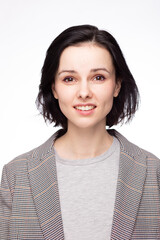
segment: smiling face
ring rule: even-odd
[[[72,127],[72,126],[80,128],[87,128],[101,126],[106,126],[106,116],[110,111],[112,107],[113,103],[113,98],[118,96],[120,88],[120,82],[116,82],[115,75],[115,71],[110,53],[104,48],[99,46],[94,43],[81,43],[83,44],[67,47],[62,53],[60,59],[59,67],[55,78],[55,82],[52,86],[52,90],[55,98],[58,99],[59,105],[62,112],[68,120],[68,129]]]

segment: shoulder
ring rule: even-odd
[[[148,169],[151,169],[152,172],[155,170],[159,177],[160,180],[160,159],[152,153],[147,151],[143,149],[141,149],[144,153],[146,155],[147,165]]]
[[[160,160],[157,156],[150,152],[141,148],[141,149],[145,154],[147,158],[147,159],[154,160],[152,159],[159,161],[160,163]]]
[[[108,133],[111,133],[111,135],[115,136],[119,141],[121,145],[121,147],[122,149],[127,151],[131,153],[132,154],[138,154],[138,155],[142,153],[146,155],[147,158],[154,158],[158,160],[160,159],[152,153],[142,148],[129,140],[119,132],[113,129],[108,131],[110,132]]]
[[[160,159],[152,153],[146,150],[145,150],[139,146],[131,142],[122,135],[122,134],[115,130],[111,130],[111,134],[115,136],[119,141],[121,146],[121,152],[124,152],[130,156],[134,158],[138,158],[138,159],[143,161],[143,157],[145,160],[146,164],[152,162],[150,163],[154,163],[154,165],[159,167],[160,163]]]
[[[6,164],[5,164],[3,168],[7,174],[8,175],[16,175],[21,172],[26,170],[27,166],[27,162],[30,161],[34,161],[34,159],[41,158],[41,157],[46,155],[50,150],[51,152],[52,145],[53,147],[54,139],[55,139],[57,135],[57,131],[56,133],[52,135],[49,139],[39,146],[31,150],[16,157],[12,160]]]
[[[116,136],[119,141],[121,146],[121,154],[126,156],[130,158],[140,165],[145,167],[147,170],[147,179],[150,179],[150,181],[153,181],[153,178],[155,183],[157,182],[160,187],[160,159],[152,153],[140,147],[126,139],[123,135],[116,131],[114,131],[115,138]]]
[[[17,183],[17,179],[23,179],[24,182],[27,177],[27,162],[30,157],[33,153],[35,149],[32,150],[26,153],[20,155],[16,157],[12,160],[3,166],[2,175],[1,184],[7,182],[8,185],[10,189],[11,193],[14,192],[15,187]]]
[[[28,152],[22,154],[16,157],[6,164],[5,163],[4,167],[6,170],[7,171],[16,171],[20,169],[25,165],[27,160],[29,157],[30,156],[33,154],[36,148]]]

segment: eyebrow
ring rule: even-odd
[[[111,73],[105,68],[94,68],[96,69],[91,69],[91,72],[95,72],[100,70],[104,71],[108,73]]]
[[[91,69],[90,72],[96,72],[100,70],[105,71],[105,72],[110,73],[106,68],[93,68],[95,69]],[[75,73],[76,75],[77,72],[73,70],[63,70],[59,72],[58,75],[58,76],[63,73]]]
[[[76,71],[72,70],[63,70],[59,72],[58,75],[58,76],[63,73],[78,73]]]

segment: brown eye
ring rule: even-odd
[[[66,79],[65,77],[63,81],[66,82],[72,82],[74,79],[71,77],[66,77]]]
[[[104,81],[105,79],[106,78],[102,75],[99,75],[95,77],[94,80],[99,81]]]

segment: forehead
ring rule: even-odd
[[[93,67],[91,68],[98,67],[107,67],[112,69],[113,67],[112,58],[108,50],[103,47],[91,42],[88,43],[84,42],[86,43],[77,44],[79,45],[70,46],[64,49],[60,57],[59,68],[59,70],[63,70],[63,68],[76,68],[85,67],[83,68],[89,67]]]

